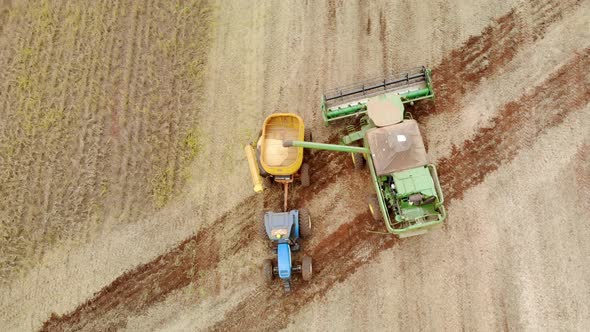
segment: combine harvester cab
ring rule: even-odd
[[[428,158],[417,123],[404,109],[404,104],[413,104],[415,101],[434,98],[429,69],[422,67],[395,78],[365,83],[348,88],[335,90],[322,98],[322,113],[326,126],[334,121],[351,117],[360,117],[360,130],[353,130],[341,139],[343,145],[338,145],[299,141],[284,141],[284,146],[290,146],[346,152],[351,153],[355,168],[362,168],[366,159],[376,193],[368,199],[368,207],[375,220],[383,221],[388,232],[403,238],[423,234],[436,227],[440,226],[446,217],[443,194],[439,182],[436,167],[428,162]],[[362,142],[362,147],[349,145],[357,141]]]

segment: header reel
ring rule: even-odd
[[[402,102],[411,104],[415,101],[434,97],[431,76],[431,70],[423,66],[410,70],[403,74],[399,74],[385,79],[365,81],[348,86],[327,91],[322,98],[322,116],[326,127],[330,122],[367,113],[367,106],[368,98],[374,96],[386,93],[395,93],[401,97]]]

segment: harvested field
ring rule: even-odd
[[[587,330],[590,326],[588,229],[579,225],[590,216],[582,201],[590,194],[590,74],[590,2],[584,1],[433,2],[335,1],[319,2],[182,1],[170,2],[99,2],[84,6],[72,2],[6,3],[0,12],[0,62],[6,70],[1,74],[0,189],[2,304],[1,325],[13,330],[77,331],[136,330],[436,330]],[[314,260],[314,279],[308,283],[296,278],[293,295],[283,296],[280,283],[268,287],[259,276],[261,260],[272,255],[256,232],[260,211],[281,209],[283,191],[277,186],[257,195],[252,194],[242,144],[254,139],[265,116],[276,111],[300,113],[318,141],[335,143],[348,123],[324,128],[318,104],[323,90],[424,64],[432,66],[437,101],[416,103],[410,110],[421,124],[431,157],[438,167],[449,217],[442,229],[419,237],[401,240],[367,231],[384,228],[370,219],[364,199],[372,190],[367,172],[354,170],[349,155],[335,152],[312,152],[306,160],[311,166],[311,187],[294,186],[288,205],[310,209],[316,234],[302,247]]]

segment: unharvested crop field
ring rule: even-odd
[[[199,151],[200,141],[197,116],[199,108],[207,31],[210,25],[207,5],[199,2],[173,3],[90,1],[86,3],[66,1],[34,1],[30,3],[15,3],[3,17],[1,93],[2,115],[0,139],[1,168],[0,183],[2,231],[1,276],[7,280],[35,265],[48,247],[67,242],[83,243],[102,228],[144,217],[165,204],[177,190],[186,175],[183,170]]]
[[[127,1],[0,1],[0,300],[0,324],[8,330],[85,331],[130,330],[439,330],[590,330],[590,254],[587,200],[590,190],[590,2],[569,0],[420,2],[402,1],[313,1],[131,0]],[[432,161],[438,165],[449,217],[441,230],[403,240],[366,231],[383,228],[371,220],[363,199],[372,191],[367,173],[354,170],[349,155],[333,152],[313,152],[309,158],[312,185],[306,189],[295,186],[289,201],[291,207],[308,207],[312,214],[315,237],[302,245],[314,261],[314,280],[307,282],[296,280],[294,294],[284,297],[280,285],[265,286],[259,272],[262,258],[272,255],[256,233],[259,211],[282,207],[282,191],[278,187],[253,195],[242,145],[255,138],[264,118],[275,111],[300,113],[318,141],[335,143],[347,124],[323,127],[318,101],[325,90],[425,64],[432,67],[437,100],[417,103],[409,109],[420,124]]]

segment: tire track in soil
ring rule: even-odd
[[[82,241],[89,233],[89,228],[91,224],[82,222],[80,220],[93,220],[92,206],[99,206],[96,198],[100,196],[100,188],[97,184],[100,175],[99,170],[104,164],[104,158],[106,146],[101,144],[100,140],[104,130],[104,118],[100,110],[100,87],[99,76],[107,58],[99,56],[109,43],[105,31],[101,29],[104,20],[95,20],[89,28],[97,32],[97,37],[90,46],[88,70],[84,78],[86,88],[81,100],[83,111],[80,119],[81,123],[78,139],[78,151],[75,156],[77,168],[79,172],[74,175],[76,179],[74,183],[80,184],[74,190],[70,202],[74,203],[72,214],[74,217],[69,224],[70,230],[68,239]],[[96,8],[98,13],[107,13],[107,4],[102,4]]]
[[[573,160],[574,167],[575,171],[575,186],[578,192],[578,199],[580,204],[586,204],[585,200],[590,194],[590,140],[588,140],[581,146],[580,146]]]
[[[465,191],[481,183],[486,176],[514,158],[520,149],[531,145],[542,132],[561,123],[568,114],[583,109],[590,99],[590,80],[583,70],[590,65],[590,48],[583,52],[575,55],[574,59],[562,67],[546,81],[520,100],[508,103],[501,110],[490,127],[481,129],[473,140],[467,141],[448,158],[440,161],[439,171],[448,203],[462,198]],[[289,316],[299,311],[305,304],[325,295],[334,285],[342,281],[381,252],[398,244],[398,239],[392,236],[384,236],[365,232],[371,216],[365,212],[341,227],[322,241],[311,253],[317,273],[311,283],[295,290],[293,296],[284,297],[276,295],[276,291],[270,288],[259,289],[246,298],[226,315],[225,319],[214,326],[211,330],[220,331],[251,329],[264,330],[275,330],[286,327],[289,322]],[[262,322],[258,317],[266,317]],[[544,111],[554,109],[553,113]],[[253,303],[260,304],[256,306],[249,305]],[[325,275],[321,271],[329,271]]]
[[[122,275],[69,315],[59,316],[54,314],[44,324],[40,331],[65,331],[85,329],[96,330],[114,330],[126,326],[126,315],[140,313],[152,305],[164,299],[170,292],[187,286],[192,282],[199,283],[199,277],[196,271],[209,271],[215,268],[219,262],[221,257],[225,257],[236,254],[239,249],[229,243],[224,246],[220,246],[229,238],[223,238],[229,234],[232,237],[252,233],[253,229],[246,223],[235,223],[236,219],[250,220],[254,211],[251,207],[252,198],[245,200],[238,208],[218,219],[213,225],[236,225],[233,230],[224,229],[221,233],[217,228],[206,229],[191,237],[169,252],[138,268]]]
[[[239,254],[253,243],[249,239],[257,238],[256,227],[252,227],[252,221],[259,219],[259,212],[257,208],[258,201],[253,194],[245,199],[233,209],[173,249],[150,262],[120,276],[71,313],[61,316],[54,313],[44,324],[40,331],[66,331],[83,329],[98,330],[110,330],[125,327],[128,316],[141,313],[151,306],[165,299],[172,291],[186,287],[191,283],[200,284],[200,277],[214,270],[222,258],[227,258]],[[315,156],[309,158],[312,174],[312,181],[317,180],[306,192],[312,192],[311,188],[320,188],[353,171],[351,167],[336,167],[346,154],[329,152],[317,154],[318,161],[313,160]],[[283,195],[282,186],[274,185],[264,192],[263,204],[266,210],[281,210]],[[314,197],[308,195],[306,199],[299,199],[301,204]],[[331,141],[336,141],[336,136],[332,136]],[[319,176],[322,174],[332,174],[329,176]]]
[[[125,182],[123,185],[124,191],[130,193],[138,193],[142,191],[140,181],[127,181],[127,179],[134,179],[141,178],[143,170],[141,167],[142,162],[141,157],[145,155],[145,151],[141,151],[144,146],[141,142],[145,141],[145,136],[140,136],[140,129],[146,112],[138,111],[144,109],[145,105],[145,97],[143,87],[147,79],[144,73],[149,65],[146,54],[150,44],[149,37],[149,32],[154,22],[148,19],[153,16],[154,1],[142,1],[143,7],[138,6],[134,15],[138,18],[134,21],[132,47],[129,57],[129,73],[126,73],[126,77],[125,81],[127,93],[125,97],[125,104],[130,106],[123,110],[123,114],[130,114],[129,119],[121,115],[121,119],[126,125],[121,137],[126,142],[122,145],[130,149],[124,154],[131,157],[127,160],[127,171],[124,175]],[[122,211],[123,215],[130,216],[134,215],[135,207],[144,206],[137,195],[125,195],[125,200],[122,205]]]
[[[126,314],[137,314],[154,304],[161,301],[172,291],[200,281],[195,271],[210,271],[216,267],[221,258],[237,254],[245,247],[256,230],[247,222],[257,217],[254,207],[257,201],[249,197],[235,209],[177,247],[153,261],[121,276],[74,312],[63,316],[53,315],[44,325],[42,330],[74,330],[83,327],[105,329],[125,326]],[[489,129],[484,127],[473,140],[465,142],[450,158],[441,160],[439,168],[449,202],[462,197],[464,191],[482,182],[485,176],[513,158],[520,149],[532,143],[538,135],[548,128],[559,124],[569,113],[580,110],[590,97],[590,85],[582,70],[590,64],[590,49],[575,56],[574,60],[561,68],[544,83],[520,101],[507,103]],[[315,264],[316,276],[311,284],[298,280],[302,287],[297,287],[292,297],[276,297],[276,288],[261,288],[247,297],[212,330],[223,330],[252,327],[277,329],[289,323],[287,317],[295,313],[306,303],[322,296],[336,284],[345,280],[360,267],[369,262],[381,252],[398,244],[397,238],[368,233],[370,215],[365,212],[343,225],[316,245],[311,251]],[[317,155],[326,158],[318,163],[312,160],[311,165],[320,165],[313,174],[332,174],[322,172],[331,165],[339,165],[343,154],[331,152]],[[326,178],[325,183],[343,175],[349,169],[344,167],[334,167],[341,170]],[[224,234],[225,239],[243,238],[238,246],[221,238],[216,238],[216,234]],[[268,327],[255,318],[262,315],[267,318]],[[270,195],[281,197],[281,188],[276,188]],[[583,89],[568,89],[568,82]],[[555,113],[543,113],[544,109],[556,109]],[[479,170],[474,165],[487,160]],[[263,306],[250,307],[249,303],[266,304]],[[197,253],[204,249],[208,255],[201,256]],[[310,200],[314,196],[307,196],[302,202]],[[285,323],[277,326],[278,321]],[[224,226],[234,227],[228,230]]]
[[[134,91],[134,85],[136,81],[141,44],[139,40],[146,25],[146,16],[141,13],[138,2],[134,1],[130,3],[129,14],[126,18],[128,26],[125,39],[121,41],[123,47],[121,60],[123,64],[123,69],[120,77],[121,81],[121,91],[116,95],[118,104],[112,110],[111,118],[113,123],[113,128],[117,128],[118,134],[116,137],[116,149],[117,161],[115,165],[118,177],[117,181],[120,185],[116,205],[116,209],[122,216],[129,217],[129,211],[125,208],[128,207],[131,183],[129,179],[134,179],[132,169],[136,156],[133,150],[134,146],[131,141],[133,123],[130,115],[133,111],[131,103]]]
[[[524,96],[521,100],[509,102],[498,112],[498,116],[493,119],[489,127],[481,128],[473,139],[465,142],[460,148],[453,147],[450,157],[441,159],[438,166],[445,193],[448,197],[462,198],[465,190],[477,184],[481,183],[486,175],[498,169],[504,161],[513,159],[522,146],[528,146],[547,128],[559,125],[569,113],[580,110],[590,99],[590,80],[584,69],[590,65],[590,49],[586,49],[574,56],[572,60],[560,68],[543,84],[534,88],[530,93]],[[457,160],[472,160],[474,163],[466,163],[459,172],[455,171]]]
[[[40,160],[36,151],[31,153],[32,160],[27,170],[28,174],[26,177],[25,182],[32,185],[27,189],[28,196],[26,199],[27,203],[22,215],[24,217],[22,224],[28,223],[31,224],[30,220],[40,220],[43,215],[43,211],[40,207],[43,203],[41,194],[45,177],[43,173],[47,167]],[[55,28],[50,28],[49,34],[43,37],[37,36],[37,45],[47,45],[39,49],[40,55],[37,63],[38,67],[32,79],[42,82],[55,82],[52,69],[54,60],[62,50],[55,47],[54,43],[46,41],[56,40],[61,33]],[[38,146],[43,150],[50,149],[51,145],[47,137],[43,137],[38,131],[34,129],[30,141],[31,145]],[[32,248],[32,256],[35,261],[44,255],[44,248],[40,247],[37,243],[33,243]],[[36,87],[30,94],[37,96],[41,99],[47,99],[51,97],[50,93],[44,89]],[[48,17],[53,18],[53,15],[58,15],[63,11],[64,3],[54,5],[56,6],[48,10]],[[33,122],[38,124],[44,113],[34,108],[29,111],[34,115]],[[47,223],[43,223],[40,228],[39,225],[31,225],[35,228],[38,227],[40,235],[36,236],[43,237],[46,235]]]
[[[433,69],[433,84],[437,99],[435,103],[426,103],[418,104],[411,112],[419,117],[442,112],[454,112],[461,108],[462,99],[472,90],[481,83],[482,79],[489,77],[501,71],[504,66],[511,61],[520,50],[542,37],[551,25],[561,20],[566,12],[574,10],[581,3],[577,0],[559,1],[545,1],[539,0],[516,8],[495,20],[479,35],[470,37],[461,47],[444,56],[440,64]]]
[[[198,282],[193,271],[207,271],[215,268],[220,259],[237,253],[248,241],[237,241],[241,245],[233,246],[230,242],[227,247],[220,245],[224,240],[215,238],[215,234],[227,234],[227,228],[218,233],[213,228],[203,230],[174,249],[151,262],[123,275],[73,312],[62,316],[54,315],[43,325],[43,330],[67,330],[104,324],[113,327],[125,326],[125,313],[137,313],[162,300],[172,291],[186,286],[191,282]],[[532,129],[528,127],[525,142],[532,142],[536,136],[548,127],[557,125],[567,113],[579,109],[579,104],[588,98],[588,89],[566,89],[563,81],[569,68],[577,70],[576,80],[584,79],[579,63],[588,64],[588,52],[584,52],[550,79],[521,101],[507,104],[503,113],[511,115],[499,117],[493,121],[495,130],[486,128],[471,141],[467,142],[447,160],[442,160],[439,167],[448,201],[462,197],[463,191],[481,182],[486,175],[514,157],[522,145],[510,145],[510,140],[518,138],[521,127],[510,121],[523,122],[538,107],[558,110],[543,127],[543,121],[534,121]],[[285,318],[299,310],[302,305],[325,294],[333,285],[344,280],[361,266],[368,262],[381,251],[392,247],[398,242],[395,237],[377,235],[367,232],[369,213],[363,213],[338,229],[319,243],[312,251],[318,275],[312,283],[296,289],[294,296],[276,299],[272,290],[267,288],[259,289],[228,313],[225,320],[214,326],[214,331],[248,326],[262,328],[260,321],[248,318],[264,316],[274,325],[266,327],[275,329],[281,327],[274,324],[278,321],[288,324]],[[250,196],[235,208],[212,225],[233,225],[240,238],[251,238],[255,230],[247,221],[257,217],[252,212],[256,201]],[[491,160],[490,164],[486,165],[473,176],[463,181],[461,176],[473,168],[478,158]],[[311,189],[342,175],[344,167],[335,167],[336,171],[318,174],[332,174],[327,177],[321,176]],[[347,154],[326,153],[326,165],[342,165],[339,159]],[[465,150],[474,148],[483,141],[490,142],[485,149],[485,153]],[[196,248],[206,248],[210,257],[206,260],[196,255]],[[538,97],[546,91],[550,86],[552,99],[545,101]],[[247,304],[253,301],[267,305],[252,308]],[[313,196],[301,197],[302,202],[309,201]],[[508,152],[500,151],[499,146],[508,147]],[[277,200],[265,199],[266,205]],[[560,103],[574,107],[560,108]],[[270,196],[281,192],[271,190]],[[338,264],[332,257],[339,257]],[[321,273],[330,270],[329,274]],[[231,223],[225,221],[231,219]]]

